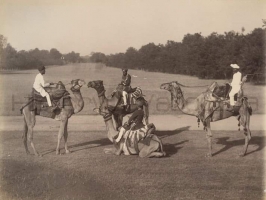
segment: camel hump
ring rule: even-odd
[[[56,84],[56,88],[59,89],[66,89],[64,84],[60,81]]]

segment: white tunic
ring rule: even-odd
[[[242,74],[239,72],[238,72],[234,74],[233,77],[231,84],[232,88],[232,89],[237,90],[239,90],[241,85],[241,78]]]
[[[43,76],[40,72],[39,74],[36,75],[35,80],[33,86],[33,88],[43,96],[43,97],[46,96],[47,92],[45,91],[43,87],[49,86],[51,84],[47,83],[45,84]]]
[[[238,93],[241,87],[241,76],[242,76],[240,72],[238,72],[234,74],[233,77],[232,84],[231,82],[232,89],[229,94],[230,97],[233,97],[234,95],[234,94]]]

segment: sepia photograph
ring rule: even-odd
[[[0,0],[0,200],[262,200],[266,199],[265,159],[266,117],[266,0],[55,0]]]

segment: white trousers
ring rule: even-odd
[[[232,89],[229,94],[230,101],[230,105],[233,106],[235,105],[234,96],[234,95],[238,93],[240,89],[240,86],[233,86]]]
[[[125,105],[127,105],[128,93],[124,91],[122,91],[123,98],[124,104]]]
[[[50,98],[50,95],[42,88],[37,88],[39,89],[34,88],[36,91],[40,93],[42,97],[46,97],[48,105],[48,106],[52,106]]]

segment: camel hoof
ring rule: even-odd
[[[208,153],[204,156],[207,158],[211,158],[212,156],[212,154],[210,153]]]
[[[38,157],[43,157],[43,155],[41,154],[39,154]]]
[[[25,154],[30,155],[30,152],[28,151],[25,152],[27,153]]]
[[[66,154],[70,154],[72,152],[70,150],[66,150],[65,152]]]
[[[241,154],[240,152],[239,157],[244,157],[246,155],[242,153]]]
[[[56,150],[56,155],[60,155],[60,150]]]

